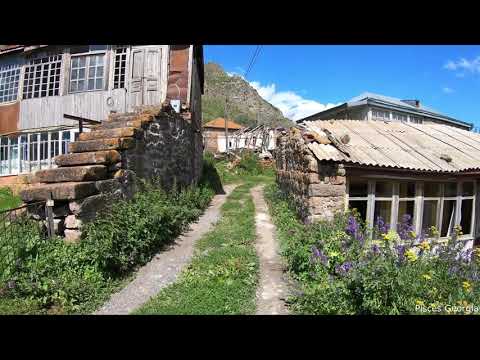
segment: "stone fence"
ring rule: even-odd
[[[201,175],[202,143],[201,133],[197,133],[185,114],[178,114],[167,105],[161,109],[151,109],[136,113],[114,114],[90,131],[81,133],[78,140],[69,144],[69,153],[54,158],[57,168],[40,170],[28,176],[29,187],[19,193],[25,203],[47,200],[51,197],[54,201],[53,213],[55,232],[67,241],[79,241],[84,223],[93,220],[99,210],[119,199],[130,199],[138,189],[138,179],[158,179],[164,187],[183,186],[196,183]],[[31,209],[33,217],[39,220],[45,220],[44,207],[36,211]]]

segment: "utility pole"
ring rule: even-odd
[[[225,132],[226,150],[226,154],[228,155],[229,148],[228,139],[228,127],[227,123],[228,119],[227,104],[227,97],[225,97],[225,106],[224,110],[225,124]]]

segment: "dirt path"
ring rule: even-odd
[[[193,254],[194,247],[194,243],[206,233],[211,230],[220,217],[220,209],[227,197],[237,185],[228,185],[224,187],[226,195],[216,195],[213,199],[209,207],[196,223],[192,224],[189,231],[175,240],[175,242],[167,249],[159,253],[146,265],[139,269],[134,280],[120,291],[112,295],[111,299],[98,310],[93,315],[109,315],[128,314],[145,303],[153,296],[157,294],[164,287],[176,281],[178,275],[181,271],[189,262]]]
[[[278,251],[278,244],[275,237],[275,228],[272,222],[264,199],[262,186],[257,186],[251,190],[252,197],[255,205],[256,213],[255,217],[257,238],[256,243],[256,248],[260,263],[260,279],[259,286],[257,290],[257,315],[263,315],[288,314],[284,299],[287,297],[287,283],[284,276],[284,267]]]

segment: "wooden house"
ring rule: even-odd
[[[97,121],[105,120],[111,113],[128,113],[145,106],[157,106],[168,100],[176,110],[189,113],[197,132],[201,133],[201,95],[203,91],[203,46],[188,45],[1,45],[0,50],[0,185],[15,181],[16,175],[54,166],[51,158],[67,151],[68,143],[75,140],[79,123],[71,118],[82,118]]]

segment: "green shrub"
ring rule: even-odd
[[[31,220],[21,219],[13,225],[18,236],[14,241],[0,233],[0,267],[5,268],[0,277],[0,295],[4,297],[0,304],[16,303],[16,299],[25,299],[34,304],[42,311],[56,309],[60,313],[84,312],[91,311],[103,301],[113,289],[132,269],[149,261],[157,251],[184,231],[188,224],[199,216],[213,196],[213,191],[209,186],[193,187],[167,193],[154,184],[146,184],[143,190],[137,193],[131,201],[119,201],[107,212],[99,214],[94,222],[87,224],[84,230],[84,237],[79,244],[67,244],[61,238],[45,239],[37,223]]]
[[[86,225],[85,231],[86,235],[82,242],[86,247],[91,248],[93,258],[97,259],[102,270],[112,275],[124,274],[136,266],[145,264],[160,248],[183,232],[188,224],[199,216],[212,197],[213,191],[208,187],[190,188],[169,194],[157,187],[147,184],[144,191],[137,193],[132,201],[120,201],[108,212],[99,217],[93,222]]]
[[[324,221],[310,225],[304,225],[296,218],[293,206],[278,190],[275,184],[266,189],[266,195],[279,233],[282,253],[286,258],[290,271],[300,284],[301,294],[292,298],[292,308],[299,313],[316,314],[404,314],[467,313],[480,303],[480,252],[462,251],[463,244],[454,238],[434,249],[422,237],[406,238],[408,232],[398,234],[394,231],[378,228],[381,240],[376,242],[369,240],[366,229],[353,214],[339,215],[331,222]]]
[[[6,187],[2,188],[0,188],[0,211],[9,209],[14,208],[20,206],[22,202],[21,200],[18,196],[14,195],[11,189]]]
[[[263,170],[263,169],[259,162],[258,156],[254,152],[248,151],[246,151],[242,153],[240,161],[238,165],[238,167],[243,174],[253,175],[257,175],[262,174]]]

